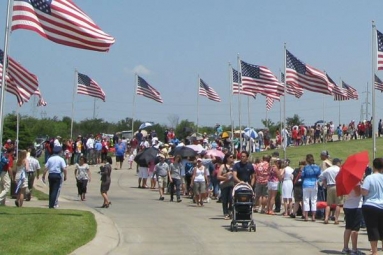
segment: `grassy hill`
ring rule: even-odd
[[[293,147],[288,147],[286,151],[286,157],[292,161],[290,165],[294,168],[298,166],[298,162],[305,159],[306,154],[313,154],[316,162],[318,165],[320,162],[320,155],[321,151],[326,150],[329,152],[331,158],[339,158],[344,161],[349,155],[366,150],[369,152],[370,162],[372,162],[373,158],[373,143],[372,139],[361,139],[363,140],[340,141],[324,143],[325,144],[316,144],[303,146]],[[376,157],[382,157],[383,153],[383,138],[376,138]],[[252,158],[254,159],[258,157],[261,157],[266,154],[271,155],[274,150],[270,150],[257,153],[253,153]],[[284,153],[283,149],[277,149],[280,155],[280,159],[284,157]]]

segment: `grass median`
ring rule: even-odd
[[[0,211],[1,232],[0,253],[9,255],[16,254],[56,254],[54,255],[68,254],[77,248],[89,242],[95,237],[97,225],[93,214],[87,211],[39,208],[35,208],[25,207],[21,208],[13,207],[2,207]]]

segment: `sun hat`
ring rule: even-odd
[[[165,159],[165,155],[161,154],[158,154],[158,157]]]

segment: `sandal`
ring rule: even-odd
[[[334,223],[335,225],[339,225],[339,221],[335,221]]]
[[[228,215],[227,215],[223,218],[226,220],[230,220],[230,216]]]

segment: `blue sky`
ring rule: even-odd
[[[359,91],[359,99],[340,103],[341,123],[360,119],[361,105],[365,102],[367,82],[371,87],[371,20],[375,21],[378,29],[383,31],[383,2],[379,0],[363,1],[351,0],[295,1],[267,1],[251,0],[241,1],[213,0],[209,1],[149,0],[116,1],[96,0],[75,0],[76,4],[94,20],[103,30],[116,38],[116,42],[108,53],[88,51],[55,44],[30,31],[20,30],[13,32],[10,38],[9,54],[39,78],[40,89],[49,106],[34,109],[33,100],[19,108],[20,113],[41,117],[41,111],[45,111],[47,117],[71,116],[75,68],[96,80],[106,93],[106,102],[96,101],[96,116],[112,122],[132,116],[135,85],[134,71],[138,73],[161,93],[165,103],[161,104],[141,96],[135,96],[135,116],[141,120],[169,124],[168,116],[176,114],[182,119],[197,120],[197,87],[198,75],[221,96],[221,103],[211,101],[204,97],[199,98],[200,115],[199,124],[205,126],[217,123],[230,124],[230,95],[228,65],[230,61],[236,69],[237,53],[245,62],[266,66],[277,75],[283,68],[283,44],[286,43],[289,51],[305,63],[327,72],[334,81],[339,82],[341,78]],[[320,119],[338,123],[339,105],[332,97],[306,91],[300,99],[290,96],[286,97],[286,112],[288,117],[297,114],[309,125]],[[75,121],[93,117],[93,98],[81,95],[75,95]],[[261,119],[266,118],[265,97],[258,95],[256,100],[250,99],[250,126],[261,127]],[[247,96],[241,96],[241,125],[248,125]],[[6,93],[6,113],[17,109],[15,96]],[[276,123],[280,118],[280,105],[277,101],[267,116]],[[383,112],[383,106],[379,103],[383,95],[378,91],[376,111],[378,120]],[[233,97],[234,122],[238,125],[238,96]],[[0,9],[3,13],[0,28],[5,28],[6,1],[0,1]],[[4,33],[0,33],[0,41],[3,49]],[[383,77],[383,71],[377,75]]]

